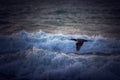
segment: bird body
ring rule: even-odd
[[[76,50],[79,51],[84,42],[87,42],[89,40],[81,39],[69,39],[75,41],[76,41]]]

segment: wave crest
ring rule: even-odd
[[[2,53],[6,53],[11,52],[9,53],[25,50],[32,47],[35,47],[39,49],[42,49],[55,52],[72,53],[119,53],[120,51],[120,42],[119,40],[107,39],[101,36],[97,36],[95,37],[93,36],[89,37],[91,36],[81,35],[77,36],[75,35],[69,35],[55,34],[51,34],[43,32],[39,32],[29,33],[25,31],[20,31],[20,32],[13,34],[9,36],[0,37],[0,52]],[[68,40],[72,38],[80,38],[82,39],[93,40],[89,42],[85,42],[82,47],[80,51],[77,52],[75,47],[75,42],[70,40]]]

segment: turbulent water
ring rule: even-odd
[[[54,80],[103,80],[107,80],[105,79],[114,80],[120,80],[120,54],[119,56],[120,50],[120,41],[118,40],[112,39],[108,39],[101,36],[96,36],[76,35],[69,35],[57,34],[53,34],[42,32],[38,32],[30,33],[25,31],[21,31],[8,36],[0,36],[0,78],[3,80]],[[78,53],[75,49],[75,42],[70,40],[72,38],[80,38],[90,40],[90,42],[85,42],[82,47],[80,51]]]
[[[34,48],[33,47],[42,49],[51,51],[56,52],[72,53],[70,52],[79,53],[77,54],[81,53],[107,53],[105,54],[109,53],[113,54],[120,53],[120,40],[112,39],[108,38],[110,39],[105,38],[101,36],[95,36],[79,35],[70,35],[56,34],[52,34],[43,32],[39,32],[29,33],[25,31],[20,31],[20,32],[12,34],[13,35],[5,36],[1,36],[0,39],[0,44],[1,44],[0,48],[0,52],[2,53],[15,52],[23,50],[30,48]],[[83,46],[80,51],[76,51],[76,42],[75,42],[71,40],[69,40],[73,38],[78,38],[82,39],[91,40],[89,41],[84,43]]]
[[[0,0],[0,80],[120,80],[120,14],[120,0]],[[76,42],[69,40],[73,38],[77,38],[89,40],[89,41],[84,43],[80,50],[81,51],[76,51]]]

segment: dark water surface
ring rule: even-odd
[[[120,32],[120,5],[119,7],[120,2],[117,0],[103,0],[105,1],[99,0],[90,0],[92,1],[84,0],[40,0],[20,0],[22,1],[16,0],[12,1],[12,0],[7,1],[1,0],[0,5],[0,34],[7,34],[17,32],[21,30],[36,31],[43,30],[41,31],[53,33],[72,34],[76,34],[81,35],[79,34],[94,35],[101,35],[106,37],[110,37],[119,38]]]

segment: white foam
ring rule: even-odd
[[[76,37],[77,36],[71,35],[56,34],[52,34],[43,32],[39,32],[29,33],[25,31],[19,31],[21,32],[12,35],[8,37],[9,36],[3,37],[1,38],[4,39],[4,40],[0,42],[2,46],[0,46],[0,50],[1,52],[4,51],[2,52],[8,51],[6,52],[19,51],[24,50],[29,48],[34,47],[41,49],[44,49],[50,51],[56,52],[71,53],[71,52],[76,53],[115,53],[120,52],[120,41],[118,40],[107,39],[101,36],[94,36],[80,35]],[[76,52],[76,42],[69,40],[72,38],[78,38],[90,40],[90,41],[84,43],[80,50],[81,51]]]
[[[41,80],[46,79],[51,80],[63,80],[61,79],[70,80],[78,80],[80,79],[85,80],[89,80],[90,76],[92,80],[98,80],[98,78],[101,80],[107,79],[111,79],[109,80],[115,79],[119,80],[119,74],[115,72],[117,71],[115,70],[119,70],[119,66],[120,66],[119,62],[115,61],[120,59],[120,56],[110,56],[113,58],[108,58],[104,56],[80,56],[76,57],[62,53],[46,51],[47,50],[33,48],[23,52],[19,52],[18,54],[20,55],[16,56],[19,59],[17,60],[13,60],[13,61],[6,64],[0,66],[0,72],[6,74],[11,75],[15,75],[16,77],[10,79],[10,80],[15,79],[15,80],[20,79],[37,80],[35,79]],[[21,59],[18,57],[23,56],[23,58]],[[111,66],[112,64],[112,68]]]

